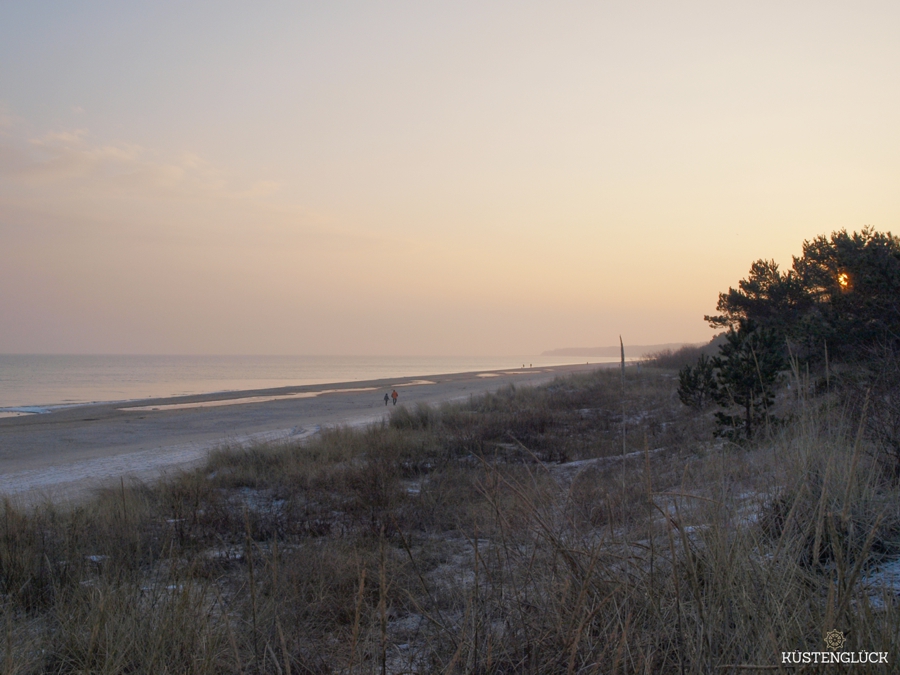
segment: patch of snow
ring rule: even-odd
[[[885,600],[890,597],[895,603],[900,597],[900,560],[895,560],[880,566],[861,579],[861,583],[866,589],[871,605],[878,609],[884,609],[886,604]]]

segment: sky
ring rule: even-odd
[[[805,240],[843,228],[900,231],[900,39],[900,4],[893,2],[262,2],[0,2],[0,353],[521,355],[557,348],[633,344],[705,341],[713,335],[702,316],[714,312],[718,294],[745,277],[753,260],[766,257],[788,267]]]

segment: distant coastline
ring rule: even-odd
[[[620,345],[604,347],[583,347],[555,349],[542,352],[541,356],[552,357],[580,356],[615,357],[620,355]],[[650,345],[634,345],[624,344],[625,357],[638,357],[668,349],[675,350],[694,343],[665,343]]]

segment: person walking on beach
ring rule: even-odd
[[[387,393],[385,393],[384,398],[384,402],[385,406],[387,406],[389,401],[390,395]]]
[[[395,406],[397,402],[399,395],[395,388],[391,393],[391,397],[393,400],[393,405]]]

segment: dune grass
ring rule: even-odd
[[[72,508],[47,503],[25,511],[6,500],[0,508],[0,668],[6,673],[738,673],[749,667],[778,667],[782,650],[824,650],[823,635],[834,628],[848,635],[847,649],[899,653],[897,590],[878,584],[877,566],[900,558],[900,493],[834,397],[810,398],[799,385],[779,402],[792,419],[750,448],[712,441],[712,421],[679,405],[672,372],[645,369],[629,373],[623,395],[618,373],[599,371],[537,388],[510,388],[460,404],[394,410],[389,422],[361,430],[333,429],[301,444],[278,444],[213,452],[204,466],[150,485],[123,481]]]

